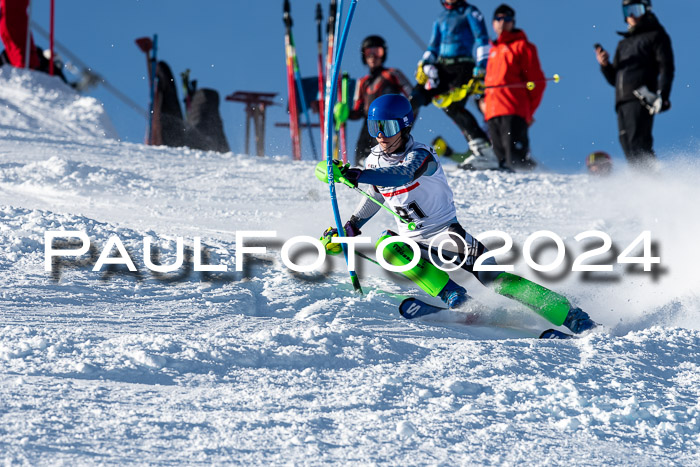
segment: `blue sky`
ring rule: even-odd
[[[286,73],[284,59],[284,27],[282,21],[282,0],[232,1],[136,0],[105,1],[72,0],[56,4],[56,37],[115,86],[146,108],[148,100],[145,57],[133,42],[135,38],[159,33],[159,57],[169,63],[176,77],[187,67],[200,86],[217,89],[223,97],[237,90],[277,92],[280,105],[268,108],[266,148],[268,155],[291,154],[288,130],[274,127],[275,122],[286,122]],[[564,1],[556,0],[514,0],[508,3],[516,9],[517,24],[537,47],[546,75],[561,74],[561,82],[549,86],[530,132],[533,156],[549,169],[565,172],[581,171],[584,157],[593,150],[607,150],[620,164],[624,159],[617,137],[613,88],[604,81],[594,57],[593,43],[599,42],[612,53],[619,39],[615,32],[625,29],[619,0]],[[655,119],[655,146],[661,160],[698,150],[697,107],[700,97],[698,90],[699,63],[696,44],[700,38],[696,24],[700,13],[700,1],[655,1],[654,10],[673,40],[677,72],[671,97],[673,109]],[[363,38],[371,34],[383,35],[389,44],[388,65],[399,68],[411,78],[422,51],[376,0],[359,0],[342,67],[354,78],[367,73],[360,60],[359,47]],[[302,75],[316,75],[316,31],[314,17],[316,1],[292,0],[293,28]],[[146,124],[144,119],[100,87],[90,93],[102,100],[122,140],[142,142]],[[417,139],[428,143],[439,133],[457,150],[466,149],[466,142],[448,117],[432,106],[425,108],[413,132]],[[442,8],[439,0],[388,0],[426,43],[434,20]],[[245,123],[243,104],[221,102],[221,114],[232,151],[243,152]],[[33,19],[48,30],[49,0],[33,0]],[[492,36],[490,18],[499,1],[473,1],[484,14]],[[353,149],[361,123],[349,123],[349,147]],[[313,158],[308,141],[304,141],[304,158]],[[48,46],[48,42],[34,33],[39,46]],[[323,0],[324,20],[331,0]]]

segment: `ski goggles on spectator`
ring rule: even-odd
[[[646,12],[646,7],[642,4],[631,4],[623,6],[623,14],[625,18],[632,17],[638,18],[643,16]]]
[[[374,56],[379,58],[383,58],[385,53],[385,51],[383,47],[368,47],[363,50],[363,53],[365,57]]]
[[[511,22],[515,19],[511,16],[500,15],[494,17],[494,21],[498,22],[502,21],[507,22]]]
[[[369,133],[371,137],[377,138],[380,132],[385,138],[393,137],[401,131],[401,126],[398,120],[368,120],[367,124]]]

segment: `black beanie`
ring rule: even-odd
[[[497,7],[494,13],[494,20],[497,16],[501,15],[508,16],[515,18],[515,12],[511,7],[506,4],[501,4],[501,5]]]

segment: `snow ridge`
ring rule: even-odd
[[[45,73],[15,68],[8,65],[0,68],[0,128],[27,130],[34,132],[73,137],[94,136],[116,138],[116,132],[101,103],[94,98],[80,95],[57,77],[52,77]]]

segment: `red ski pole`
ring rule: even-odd
[[[561,77],[557,74],[555,74],[551,77],[540,80],[519,82],[515,83],[500,85],[489,86],[485,86],[484,89],[512,88],[521,88],[523,87],[529,90],[533,90],[536,86],[537,83],[552,81],[555,83],[559,83]]]
[[[285,45],[287,70],[288,101],[290,121],[290,136],[292,144],[292,154],[294,160],[301,160],[301,144],[299,134],[299,125],[297,104],[296,85],[294,70],[293,53],[290,36],[291,21],[290,14],[290,7],[289,0],[285,0],[284,5],[284,9],[283,20],[286,26],[285,41]]]

